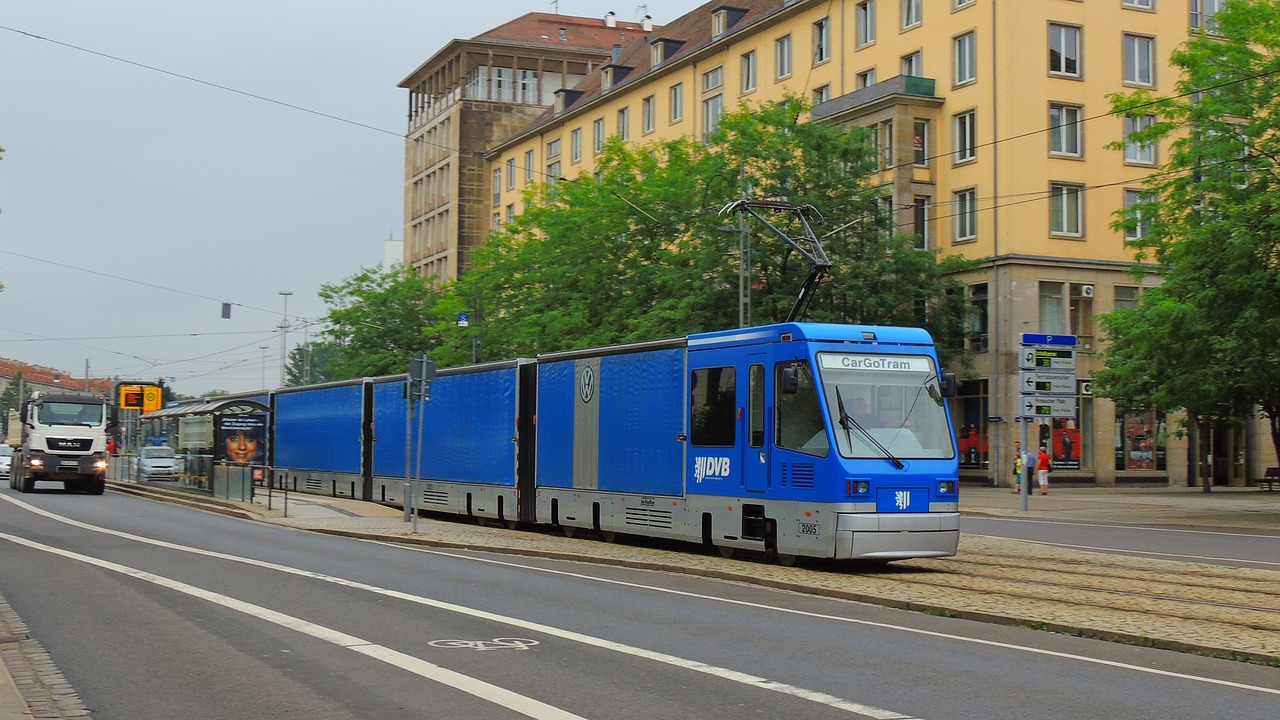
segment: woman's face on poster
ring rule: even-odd
[[[235,430],[226,435],[225,444],[227,459],[233,462],[246,463],[251,462],[257,453],[258,447],[258,440],[255,434],[249,431],[241,430]]]

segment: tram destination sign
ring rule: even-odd
[[[1077,390],[1077,375],[1073,372],[1034,372],[1022,371],[1020,375],[1020,383],[1019,387],[1022,394],[1056,394],[1075,395]]]
[[[1023,415],[1029,417],[1076,418],[1077,410],[1077,401],[1076,397],[1060,396],[1025,396],[1021,399]]]
[[[1020,349],[1020,368],[1028,370],[1076,370],[1076,352],[1075,348],[1060,347],[1028,346]]]

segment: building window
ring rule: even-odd
[[[1114,291],[1115,296],[1114,305],[1116,310],[1136,308],[1139,304],[1140,288],[1133,286],[1115,286]]]
[[[960,85],[976,81],[976,39],[973,31],[959,36],[954,39],[954,73],[953,80],[955,85]]]
[[[986,467],[989,449],[987,419],[990,415],[988,400],[988,381],[984,379],[959,382],[957,389],[957,396],[951,404],[954,412],[959,412],[959,417],[952,419],[957,430],[957,444],[960,454],[959,463],[961,468],[978,469]]]
[[[876,72],[874,68],[857,73],[856,77],[857,89],[861,89],[875,85],[877,81],[876,78]]]
[[[1039,286],[1039,331],[1043,334],[1066,334],[1064,324],[1065,320],[1064,291],[1064,283],[1056,282],[1040,281]]]
[[[955,0],[954,7],[957,9],[968,6],[973,4],[977,0]]]
[[[876,15],[875,0],[864,0],[856,5],[856,44],[860,47],[874,42],[876,38]]]
[[[1050,154],[1078,157],[1081,155],[1081,108],[1075,106],[1057,105],[1051,105],[1049,122]]]
[[[791,35],[787,35],[779,38],[775,41],[775,78],[780,79],[791,76],[792,70]]]
[[[514,204],[506,204],[504,215],[506,224],[509,224],[513,222],[515,217],[515,208]]]
[[[813,62],[815,65],[830,60],[831,45],[830,42],[830,31],[831,27],[829,18],[823,18],[813,23]]]
[[[954,116],[954,162],[958,164],[971,161],[976,158],[976,115],[974,110]]]
[[[561,140],[557,138],[548,142],[546,146],[546,154],[548,159],[558,158],[561,153]]]
[[[1129,415],[1117,413],[1116,420],[1117,431],[1115,437],[1116,470],[1127,471],[1141,471],[1146,470],[1163,471],[1167,469],[1166,460],[1167,452],[1166,444],[1167,436],[1164,414],[1153,410]]]
[[[1154,8],[1154,0],[1122,0],[1122,6],[1127,7],[1149,10]],[[1197,0],[1191,0],[1193,11],[1196,4]]]
[[[894,124],[892,120],[887,120],[880,123],[877,131],[878,139],[876,144],[879,149],[879,169],[891,169],[895,164],[894,139]]]
[[[683,112],[683,90],[682,83],[678,83],[670,87],[669,96],[669,119],[672,124],[682,120]]]
[[[1155,122],[1155,115],[1126,115],[1124,120],[1125,136],[1125,162],[1144,164],[1156,164],[1154,143],[1131,140],[1133,134],[1149,129]]]
[[[1123,45],[1124,58],[1123,65],[1123,79],[1126,84],[1149,86],[1153,84],[1154,48],[1154,37],[1125,34]]]
[[[916,119],[913,124],[913,163],[918,166],[927,166],[929,158],[928,137],[929,120]]]
[[[987,283],[978,283],[968,286],[968,310],[965,320],[965,333],[967,349],[976,352],[984,352],[988,350],[989,344],[989,292]]]
[[[1077,337],[1079,346],[1083,348],[1092,347],[1094,334],[1094,286],[1090,284],[1070,283],[1069,312],[1069,321],[1072,334]]]
[[[571,162],[576,163],[580,162],[582,155],[582,132],[581,128],[575,128],[571,133]]]
[[[727,12],[724,10],[717,10],[712,13],[712,37],[715,38],[725,33],[727,29]]]
[[[955,230],[954,241],[958,243],[976,240],[976,189],[970,188],[953,193],[954,223]]]
[[[547,184],[550,186],[554,186],[561,178],[561,164],[558,160],[547,165]]]
[[[660,42],[650,46],[650,69],[656,68],[660,65],[664,58],[665,49],[663,44]]]
[[[605,126],[603,117],[593,121],[593,152],[598,155],[603,151],[605,142]]]
[[[905,76],[923,77],[922,58],[921,51],[917,51],[902,57],[901,64],[901,74]]]
[[[506,162],[506,170],[507,176],[506,185],[507,189],[514,189],[516,173],[516,163],[515,158],[509,158]]]
[[[915,196],[913,204],[912,232],[917,237],[916,248],[922,250],[929,248],[928,225],[928,218],[931,198],[927,196]]]
[[[655,128],[655,124],[656,112],[655,108],[656,102],[655,96],[650,95],[642,99],[642,132],[646,134],[653,132]]]
[[[1215,34],[1217,30],[1215,16],[1222,8],[1228,0],[1190,0],[1190,26],[1211,34]]]
[[[500,229],[502,223],[501,214],[495,212],[492,216],[492,229],[496,231]]]
[[[921,23],[922,4],[921,0],[901,0],[901,12],[902,28],[906,29],[914,27]]]
[[[1077,78],[1081,76],[1080,49],[1080,37],[1081,31],[1079,27],[1056,24],[1049,24],[1049,74]]]
[[[703,126],[703,136],[704,142],[709,141],[711,135],[718,127],[723,111],[723,95],[718,94],[704,99],[703,104],[704,121]]]
[[[1150,235],[1151,218],[1140,206],[1150,204],[1151,196],[1139,190],[1124,189],[1124,207],[1126,219],[1125,226],[1125,240],[1130,241],[1140,240]]]
[[[814,89],[812,94],[813,102],[815,106],[830,100],[830,85],[826,84]]]
[[[493,170],[492,197],[492,203],[494,207],[500,206],[501,200],[501,192],[502,172],[501,168]]]
[[[629,107],[622,107],[617,112],[617,135],[624,142],[629,140]]]
[[[1083,187],[1078,185],[1061,183],[1052,183],[1050,193],[1050,234],[1061,236],[1079,237],[1083,234],[1082,227],[1082,199]]]
[[[703,91],[706,92],[718,89],[723,85],[723,66],[711,69],[703,74]]]
[[[741,56],[741,90],[744,94],[754,91],[757,85],[756,60],[756,54],[754,50]]]
[[[524,179],[526,183],[533,181],[534,175],[534,154],[533,150],[527,150],[524,155]]]

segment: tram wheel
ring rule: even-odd
[[[727,559],[732,559],[736,552],[736,548],[729,546],[716,546],[721,557]]]
[[[612,544],[616,542],[617,538],[617,533],[614,531],[600,531],[599,534],[600,538],[603,542]]]
[[[575,537],[577,529],[576,527],[565,525],[560,526],[562,532],[566,538],[571,538]]]
[[[773,554],[776,561],[781,565],[785,567],[791,567],[795,566],[798,560],[798,555],[792,554],[779,553],[775,551]]]

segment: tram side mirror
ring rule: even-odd
[[[957,392],[957,383],[955,373],[943,373],[941,377],[941,393],[944,398],[952,398],[956,396]]]
[[[795,366],[783,368],[781,378],[781,390],[783,394],[792,395],[798,393],[798,372]]]

